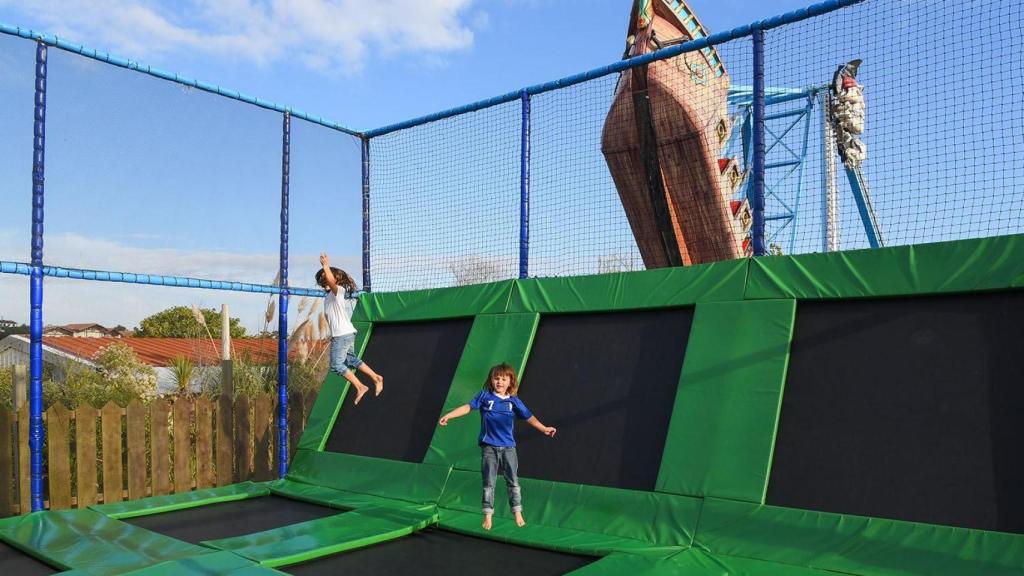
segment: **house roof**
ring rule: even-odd
[[[109,330],[105,327],[99,324],[95,323],[73,323],[64,325],[63,328],[74,331],[82,331],[87,330],[94,327],[98,327],[101,331],[108,332]]]
[[[99,350],[111,344],[118,343],[131,347],[142,362],[155,367],[169,366],[174,358],[180,356],[188,358],[196,365],[213,365],[219,363],[222,344],[219,339],[163,338],[122,338],[110,337],[88,338],[77,338],[62,336],[43,336],[43,345],[77,357],[92,361]],[[262,339],[232,339],[233,357],[248,355],[253,363],[272,363],[276,361],[278,341],[272,338]],[[294,345],[289,351],[290,358],[297,354]]]

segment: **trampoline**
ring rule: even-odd
[[[0,520],[0,540],[8,544],[0,560],[45,569],[21,551],[85,573],[330,574],[442,574],[450,571],[578,575],[759,573],[810,576],[878,573],[1019,575],[1024,558],[1019,487],[1024,482],[1013,452],[1024,436],[1019,420],[1023,374],[1015,359],[1022,342],[1024,251],[1024,237],[810,257],[786,257],[592,277],[520,280],[421,292],[366,294],[356,312],[364,358],[386,377],[385,393],[353,407],[345,380],[333,373],[325,380],[285,479]],[[493,531],[482,530],[477,414],[438,427],[435,420],[479,391],[490,366],[507,361],[522,375],[520,396],[543,421],[560,429],[553,439],[526,428],[517,432],[526,527],[515,527],[499,481]]]
[[[0,272],[27,278],[30,328],[28,401],[0,437],[10,469],[3,507],[24,513],[0,520],[0,569],[13,574],[125,575],[436,574],[464,573],[596,576],[1023,575],[1024,560],[1024,365],[1024,236],[1021,232],[1019,142],[979,143],[998,121],[1019,133],[1019,94],[994,80],[1019,77],[1019,36],[1014,1],[935,11],[935,22],[918,22],[926,11],[850,0],[824,0],[817,5],[688,42],[668,41],[663,51],[385,127],[360,131],[287,107],[18,26],[0,24],[0,31],[35,52],[33,83],[27,63],[5,86],[33,111],[30,261],[0,261]],[[126,441],[117,408],[43,418],[44,346],[44,278],[209,290],[276,298],[263,324],[278,340],[276,435],[280,479],[189,490],[191,407],[177,403],[171,429],[150,417],[152,466],[140,465],[135,410],[128,408]],[[792,253],[815,232],[797,221],[813,108],[822,102],[827,120],[843,120],[821,90],[815,45],[829,43],[828,58],[866,58],[885,94],[912,85],[894,76],[923,62],[983,62],[972,109],[984,120],[965,138],[905,113],[902,99],[878,98],[894,121],[880,135],[925,154],[957,148],[997,153],[920,162],[912,155],[877,164],[883,195],[910,194],[879,204],[890,242],[973,236],[982,238],[886,247],[862,173],[846,169],[871,250],[831,251],[838,223],[849,246],[848,219],[828,214],[819,254],[744,257],[734,249],[705,264],[577,277],[528,277],[532,273],[632,268],[639,224],[621,209],[623,182],[608,178],[609,139],[595,131],[606,104],[632,90],[637,112],[656,93],[640,89],[653,70],[674,74],[688,89],[716,82],[714,106],[679,100],[686,117],[705,108],[712,122],[668,122],[658,128],[665,152],[697,136],[709,175],[734,180],[727,191],[703,185],[709,203],[661,218],[664,232],[707,207],[725,224],[716,235],[748,239],[755,254],[773,253],[787,233]],[[289,354],[299,333],[306,351],[323,291],[294,285],[309,242],[296,232],[322,236],[317,205],[349,205],[331,192],[358,167],[361,178],[363,288],[354,315],[357,352],[386,379],[382,396],[369,393],[357,407],[344,377],[328,373],[310,410],[289,405]],[[515,525],[499,477],[492,530],[481,528],[479,412],[439,426],[438,418],[478,394],[492,365],[514,366],[524,402],[559,433],[551,439],[517,422],[524,526]],[[249,266],[200,266],[235,278],[167,276],[150,263],[141,271],[62,267],[43,231],[116,231],[164,257],[182,247],[245,253]],[[142,169],[125,173],[145,188],[153,185],[196,221],[147,241],[122,224],[83,215],[69,230],[68,206],[47,218],[47,183],[89,194],[80,204],[102,213],[105,202],[93,192],[153,209],[162,204],[121,194],[131,180],[91,178],[133,163],[104,152],[132,148]],[[277,229],[277,279],[267,285],[248,281],[266,251],[256,216],[238,215],[246,230],[225,242],[222,212],[202,192],[229,181],[232,158],[246,175],[217,196],[272,206]],[[210,408],[196,405],[195,428],[197,458],[249,450],[251,433],[259,471],[267,470],[262,400],[250,425],[225,438],[230,411],[217,408],[218,435],[209,434]],[[252,129],[218,117],[220,104],[127,80],[82,74],[81,57],[251,105]],[[208,124],[213,147],[229,124],[259,137],[221,139],[248,145],[210,157],[175,130],[169,148],[149,136],[185,117]],[[907,38],[930,39],[925,27],[861,29],[895,15],[915,24],[955,21],[964,34],[933,33],[925,51],[906,50]],[[165,475],[173,449],[177,493],[119,502],[123,481],[164,492],[147,474]],[[702,30],[684,1],[634,2],[634,23],[670,10]],[[721,61],[705,60],[722,78],[707,78],[700,60],[719,46],[743,55],[730,82]],[[137,94],[159,96],[158,114],[128,114],[121,103]],[[792,174],[793,210],[769,168]],[[107,131],[68,119],[97,107]],[[280,204],[276,195],[277,140],[265,128],[280,120]],[[955,86],[931,89],[954,104],[964,99]],[[286,425],[299,414],[307,421],[296,443]],[[207,461],[195,462],[197,486],[210,484]],[[835,151],[827,144],[816,157],[831,166]],[[415,285],[425,289],[386,293],[381,286]],[[507,280],[442,288],[483,277]],[[924,192],[934,192],[946,203],[921,202]],[[789,127],[777,134],[767,122],[785,120]],[[292,159],[292,144],[315,155]],[[134,223],[152,223],[153,215],[133,213]],[[330,224],[356,231],[347,217]],[[191,237],[206,230],[214,245]],[[692,249],[710,238],[686,238]]]
[[[59,573],[58,570],[30,555],[7,544],[0,543],[0,572],[7,574],[30,576],[42,576]]]
[[[373,397],[373,386],[357,407],[353,405],[354,396],[347,397],[340,416],[327,439],[325,450],[415,462],[422,461],[444,399],[463,350],[472,322],[470,317],[428,322],[375,324],[362,358],[385,377],[385,391],[381,397]]]
[[[645,490],[654,489],[679,380],[693,313],[692,308],[651,311],[558,315],[542,317],[522,381],[520,395],[541,421],[558,423],[558,441],[549,441],[523,422],[518,423],[516,432],[521,476],[554,481]]]
[[[211,504],[202,506],[129,518],[124,521],[139,527],[195,544],[205,541],[235,537],[343,513],[337,509],[273,495]]]
[[[1020,360],[1020,328],[1024,323],[1024,291],[1002,293],[852,301],[808,302],[798,306],[789,370],[767,502],[776,505],[1024,534],[1024,464],[1019,456],[1020,441],[1024,438],[1024,364]]]

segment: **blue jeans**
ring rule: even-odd
[[[330,369],[341,375],[346,374],[350,369],[355,370],[364,363],[354,353],[355,332],[347,335],[332,337],[331,341],[330,360]]]
[[[522,508],[520,487],[518,481],[518,459],[515,447],[500,447],[485,445],[481,447],[482,457],[481,465],[483,484],[483,513],[489,515],[494,513],[494,494],[497,476],[499,472],[503,473],[507,484],[509,505],[512,512],[521,512]]]

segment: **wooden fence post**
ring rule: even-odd
[[[14,365],[11,367],[12,373],[12,406],[15,411],[27,402],[28,379],[28,365]]]
[[[196,448],[195,452],[196,464],[196,488],[201,489],[214,486],[213,465],[213,452],[212,407],[208,397],[199,397],[195,404],[195,430]]]
[[[13,441],[14,437],[13,424],[13,417],[10,411],[0,408],[0,519],[12,515],[12,494],[15,471],[15,460],[13,456]]]
[[[231,484],[235,477],[233,473],[234,457],[234,432],[232,396],[223,394],[218,398],[217,409],[217,440],[216,463],[217,470],[216,485],[221,486]]]
[[[123,428],[121,418],[124,410],[111,400],[101,410],[101,425],[103,468],[103,489],[104,503],[111,503],[123,501],[122,432]]]
[[[241,394],[235,401],[234,411],[235,421],[235,456],[238,482],[252,479],[252,455],[251,418],[249,406],[249,398]]]
[[[272,479],[273,459],[271,450],[274,444],[271,439],[271,420],[274,412],[269,394],[258,394],[254,399],[253,433],[254,437],[253,448],[254,479],[258,481],[264,481]]]
[[[174,468],[173,473],[175,493],[187,492],[191,490],[192,482],[191,464],[192,456],[191,443],[191,419],[192,405],[191,400],[184,397],[179,397],[174,401],[173,410]]]
[[[47,482],[49,490],[49,507],[52,511],[71,508],[71,476],[69,450],[70,414],[63,404],[57,403],[47,411],[47,439],[48,471]]]
[[[12,373],[12,404],[15,422],[12,439],[13,449],[13,472],[15,499],[19,504],[19,513],[25,513],[30,507],[30,487],[27,483],[29,462],[27,412],[28,366],[24,365],[15,365],[11,367]],[[21,411],[25,409],[25,424],[22,425]],[[22,480],[23,472],[26,479]],[[21,453],[24,444],[24,454]],[[29,495],[24,497],[23,493]]]
[[[96,423],[99,414],[96,408],[88,404],[83,404],[75,410],[76,428],[76,440],[75,445],[77,481],[77,502],[78,508],[84,508],[97,502],[98,479],[97,474],[97,446]]]
[[[127,436],[127,447],[128,455],[127,464],[128,486],[128,496],[130,500],[146,497],[147,476],[146,453],[146,417],[147,411],[145,407],[138,399],[133,399],[126,408]]]
[[[169,409],[165,400],[159,398],[150,405],[151,423],[151,459],[153,496],[170,494],[168,430],[168,417]]]
[[[28,513],[31,509],[30,459],[30,450],[28,441],[29,435],[29,408],[27,402],[17,410],[17,428],[18,432],[17,441],[18,467],[18,476],[19,514]]]

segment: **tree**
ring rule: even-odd
[[[71,409],[87,403],[100,408],[110,400],[121,406],[125,406],[133,399],[149,400],[155,396],[157,391],[157,379],[155,370],[140,360],[131,347],[121,342],[116,342],[99,350],[93,359],[95,369],[76,363],[69,363],[66,367],[65,382],[44,381],[44,394],[49,404],[61,402]]]
[[[177,306],[162,311],[143,319],[134,334],[138,337],[199,338],[206,336],[206,331],[197,321],[189,307]],[[200,309],[213,338],[219,338],[221,334],[221,313],[211,309]],[[230,337],[235,338],[244,338],[247,330],[240,324],[240,318],[230,317]]]
[[[458,260],[449,263],[449,270],[455,278],[455,285],[461,286],[491,282],[503,279],[501,262],[479,256],[466,256]]]
[[[30,326],[23,324],[19,325],[6,328],[0,328],[0,339],[13,334],[29,334],[30,330]]]
[[[172,361],[171,367],[173,376],[175,380],[178,395],[189,395],[192,391],[192,383],[195,367],[192,361],[188,358],[184,356],[176,356]]]

